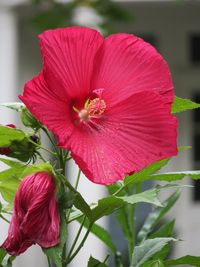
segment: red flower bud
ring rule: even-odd
[[[12,154],[12,150],[8,147],[0,147],[0,153],[1,155],[5,155],[8,156],[11,152]]]
[[[0,147],[0,154],[2,155],[6,155],[7,156],[12,153],[12,150],[8,147]],[[12,124],[8,124],[5,126],[12,128],[16,128],[16,125]]]
[[[12,124],[8,124],[5,126],[12,128],[16,128],[16,125]]]
[[[12,218],[11,223],[9,229],[8,236],[2,246],[9,254],[16,256],[24,252],[27,248],[36,243],[40,245],[41,247],[46,248],[54,246],[59,243],[60,221],[59,212],[56,200],[55,191],[55,187],[54,182],[52,177],[49,173],[45,172],[39,172],[27,176],[23,179],[16,194],[14,204],[14,209]]]

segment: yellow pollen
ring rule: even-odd
[[[95,99],[89,101],[89,103],[87,107],[87,109],[89,116],[96,116],[101,115],[105,112],[106,106],[106,104],[104,100],[99,98],[95,98]]]
[[[75,107],[74,106],[72,107],[75,112],[77,112],[80,119],[80,121],[86,121],[93,117],[97,117],[101,115],[105,112],[106,106],[106,105],[105,101],[99,98],[96,98],[92,100],[87,100],[85,104],[83,109],[81,110],[79,110]]]

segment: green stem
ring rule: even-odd
[[[76,191],[77,190],[80,179],[81,174],[81,170],[79,168],[76,181],[75,186]]]
[[[93,223],[90,223],[89,227],[88,227],[87,231],[84,236],[80,244],[76,250],[69,259],[68,258],[66,262],[67,264],[71,262],[79,252],[83,246],[85,242],[86,241],[89,234],[93,225]]]
[[[129,262],[131,262],[133,252],[135,244],[135,205],[128,205],[127,210],[128,208],[128,222],[131,233],[131,237],[128,242],[128,250],[129,258]]]
[[[130,264],[131,262],[132,256],[136,242],[136,227],[135,216],[136,204],[134,205],[128,205],[127,210],[128,208],[128,222],[131,234],[131,238],[128,241],[128,248],[129,258]],[[131,187],[127,188],[127,192],[129,195],[133,194],[134,191],[136,195],[137,194],[141,192],[141,183],[137,183],[134,187],[134,188]],[[120,189],[122,190],[121,187]]]
[[[45,148],[31,140],[30,138],[29,141],[30,142],[34,144],[34,145],[41,149],[42,149],[51,154],[54,156],[57,156],[55,155],[57,154],[52,151],[46,148]]]
[[[6,222],[10,224],[10,221],[7,219],[1,214],[0,213],[0,218],[4,220]]]
[[[123,185],[113,194],[115,196],[119,194],[124,188],[125,190],[125,187],[127,186]]]
[[[66,161],[64,160],[63,151],[64,150],[60,149],[59,154],[59,167],[61,170],[64,177],[65,175],[65,173]]]
[[[45,133],[53,146],[55,150],[56,152],[57,150],[57,145],[56,147],[55,143],[52,138],[48,130],[44,127],[42,127],[42,129]]]
[[[39,151],[36,151],[36,155],[37,153],[38,155],[42,161],[46,163],[46,161]]]
[[[63,150],[61,149],[56,149],[57,165],[57,166],[61,171],[62,179],[65,184],[66,184],[66,180],[67,181],[65,176],[66,168],[66,161],[63,154]],[[64,244],[62,252],[62,267],[65,267],[65,262],[67,247],[66,248],[67,239],[66,242]],[[65,188],[63,185],[63,193],[65,193]]]
[[[80,179],[81,174],[81,170],[79,168],[76,180],[75,187],[74,189],[76,190],[78,187],[78,186]],[[68,211],[66,217],[66,222],[68,223],[69,222],[70,212],[71,214],[72,206]]]
[[[47,255],[48,266],[51,267],[51,263],[49,257]]]
[[[78,231],[74,241],[68,254],[68,255],[67,259],[69,259],[71,256],[76,245],[79,238],[85,222],[86,218],[86,217],[85,215]]]

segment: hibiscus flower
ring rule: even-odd
[[[41,73],[30,81],[25,84],[24,94],[20,97],[32,114],[51,131],[57,138],[59,147],[69,150],[82,171],[91,181],[101,184],[111,184],[123,178],[127,175],[138,171],[151,163],[177,154],[176,135],[177,123],[171,112],[171,106],[174,95],[172,80],[167,64],[162,57],[152,46],[136,36],[128,34],[114,34],[104,39],[97,30],[81,27],[71,27],[46,31],[39,36],[44,66]]]
[[[57,245],[59,242],[60,220],[58,208],[55,195],[55,186],[53,181],[53,177],[47,172],[37,172],[39,173],[34,173],[27,176],[23,179],[16,194],[14,204],[14,210],[9,229],[8,236],[2,246],[9,254],[16,256],[24,252],[27,248],[36,243],[45,248],[51,247]]]

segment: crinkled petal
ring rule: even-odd
[[[21,224],[21,228],[23,229],[23,233],[27,235],[31,239],[43,247],[49,247],[54,246],[59,243],[59,227],[60,223],[58,209],[56,201],[55,191],[55,187],[53,183],[52,177],[51,177],[45,173],[39,173],[35,174],[34,185],[31,189],[30,182],[27,181],[23,188],[21,188],[21,192],[24,193],[32,190],[32,192],[29,192],[28,196],[30,199],[30,194],[33,196],[30,200],[29,198],[27,202],[28,209],[25,215]],[[27,199],[25,194],[24,197],[20,197],[21,200],[24,201]],[[20,207],[22,207],[24,203],[20,203]],[[30,187],[25,189],[25,186]],[[32,178],[30,175],[30,181]],[[42,221],[42,224],[38,223]]]
[[[11,255],[16,256],[22,253],[27,250],[30,246],[34,244],[34,241],[29,239],[28,237],[24,235],[20,229],[20,225],[17,217],[15,212],[14,211],[9,229],[8,236],[4,243],[3,243],[1,247],[5,250]]]
[[[20,184],[19,189],[16,194],[14,204],[14,210],[9,229],[8,236],[2,246],[9,254],[16,256],[24,252],[27,248],[36,243],[45,248],[51,247],[59,244],[60,218],[58,208],[56,201],[55,190],[55,186],[52,178],[49,173],[43,172],[39,172],[25,177]]]
[[[50,130],[54,132],[54,134],[62,140],[65,140],[71,133],[73,129],[73,125],[71,121],[70,111],[71,113],[70,106],[71,108],[70,102],[66,99],[61,100],[52,90],[48,87],[45,81],[42,72],[40,74],[25,84],[24,92],[23,96],[19,96],[19,97],[34,116]]]
[[[105,39],[95,30],[82,27],[70,27],[68,28],[62,28],[54,30],[50,30],[43,33],[39,36],[40,38],[41,50],[44,63],[44,70],[45,78],[48,84],[48,85],[57,96],[62,98],[67,97],[75,98],[86,97],[90,91],[91,77],[94,66],[94,59],[99,48]]]
[[[145,91],[136,94],[107,110],[102,118],[94,120],[89,124],[82,125],[75,130],[68,141],[68,146],[72,152],[73,157],[81,169],[90,180],[96,183],[103,184],[111,184],[125,177],[125,175],[138,171],[155,161],[172,156],[177,154],[177,147],[176,142],[177,132],[176,134],[177,123],[176,119],[170,114],[169,107],[164,102],[159,94],[154,91]]]
[[[92,88],[105,88],[105,98],[114,104],[113,105],[129,97],[135,93],[150,90],[157,90],[163,97],[163,102],[171,104],[173,101],[173,96],[174,96],[172,80],[167,64],[159,53],[152,46],[136,36],[128,34],[113,34],[108,37],[101,48],[96,59],[96,64],[100,68],[96,68],[93,75]]]

